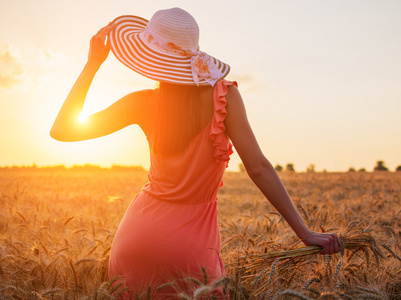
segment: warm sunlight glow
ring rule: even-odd
[[[401,109],[399,77],[401,65],[399,30],[401,26],[401,1],[341,1],[301,1],[253,1],[251,6],[245,1],[236,1],[234,5],[228,7],[225,1],[200,1],[172,1],[194,16],[201,30],[200,49],[232,66],[226,79],[238,82],[249,120],[262,151],[274,165],[292,163],[296,172],[305,171],[312,163],[318,171],[347,171],[350,167],[372,171],[377,160],[383,160],[392,172],[401,164],[401,125],[399,113]],[[166,8],[166,1],[139,1],[137,6],[126,0],[102,1],[101,8],[95,0],[82,1],[74,0],[64,6],[50,5],[51,1],[1,1],[7,4],[6,9],[0,9],[0,28],[8,28],[0,31],[0,127],[0,166],[25,165],[96,164],[106,167],[116,164],[149,166],[149,151],[146,136],[137,124],[130,126],[110,135],[85,141],[66,143],[55,140],[48,134],[63,103],[87,61],[90,39],[99,29],[118,16],[131,13],[149,19],[158,9]],[[98,71],[89,90],[81,113],[74,116],[75,125],[85,130],[90,126],[92,115],[105,109],[126,95],[138,90],[155,88],[155,82],[135,72],[121,63],[111,52]],[[235,150],[228,169],[236,172],[241,161]],[[204,7],[213,7],[213,11],[226,11],[225,15],[211,18],[209,10]],[[71,22],[71,15],[75,16],[77,22]],[[223,34],[216,34],[216,25]],[[240,43],[233,42],[232,33]]]
[[[81,113],[78,118],[79,122],[82,123],[86,122],[88,116],[86,114],[82,113]]]

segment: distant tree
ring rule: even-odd
[[[374,171],[388,171],[388,168],[384,165],[384,161],[379,160],[378,162],[377,160],[377,164],[375,168],[374,167]]]
[[[401,170],[401,165],[399,165],[396,169],[397,172],[400,172]]]
[[[348,171],[349,172],[355,172],[356,171],[354,167],[350,167]]]
[[[277,172],[281,172],[283,169],[284,168],[280,165],[278,163],[275,167],[275,169]]]
[[[366,169],[364,168],[362,168],[357,171],[361,172],[366,172]]]
[[[315,165],[314,164],[310,164],[307,168],[306,171],[309,172],[315,172]]]
[[[286,171],[291,172],[295,172],[294,165],[292,163],[288,163],[286,166]]]

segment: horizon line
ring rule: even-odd
[[[15,169],[49,169],[68,170],[72,169],[79,170],[115,170],[119,169],[121,170],[125,169],[126,170],[148,171],[150,170],[141,165],[127,165],[113,164],[110,166],[104,166],[96,164],[92,164],[88,163],[84,164],[75,164],[68,166],[64,164],[47,165],[39,166],[34,163],[30,165],[0,165],[0,170]],[[285,169],[283,166],[281,170],[276,170],[277,172],[282,173],[291,173],[289,172],[298,173],[354,173],[352,172],[359,173],[363,172],[370,173],[384,171],[397,173],[401,171],[401,166],[398,166],[394,171],[389,169],[375,170],[375,166],[370,172],[365,168],[361,168],[357,169],[353,167],[349,167],[348,170],[344,170],[330,171],[324,169],[320,171],[307,169],[302,171],[290,171]],[[226,172],[246,172],[246,170],[241,168],[240,163],[238,171],[228,170]],[[276,167],[279,165],[277,163]]]

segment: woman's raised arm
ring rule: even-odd
[[[137,92],[128,95],[122,98],[109,107],[88,117],[85,122],[79,122],[79,117],[82,111],[89,88],[96,73],[109,54],[110,48],[106,38],[108,34],[113,28],[114,24],[109,24],[98,31],[92,38],[90,42],[90,48],[87,62],[64,102],[55,120],[50,132],[51,137],[60,141],[77,141],[91,139],[109,134],[129,125],[135,123],[141,126],[146,116],[145,112],[148,101],[144,98],[148,99],[151,92],[150,90]]]
[[[248,121],[243,100],[235,85],[230,86],[226,96],[227,104],[226,108],[228,113],[225,122],[227,132],[246,169],[247,173],[264,195],[280,213],[301,240],[307,245],[316,245],[324,247],[323,254],[331,254],[340,251],[340,242],[338,238],[335,234],[321,233],[316,233],[309,230],[294,205],[280,179],[273,167],[263,154],[259,146]]]

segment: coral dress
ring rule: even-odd
[[[109,278],[121,275],[132,296],[135,292],[139,295],[150,286],[153,299],[177,299],[177,293],[183,292],[189,295],[193,292],[194,285],[188,277],[202,281],[202,267],[206,270],[209,283],[226,275],[220,254],[220,236],[217,218],[217,193],[222,184],[222,178],[231,154],[231,144],[225,131],[224,120],[227,114],[225,96],[230,85],[237,83],[221,80],[216,85],[213,92],[214,104],[214,113],[212,119],[204,130],[194,137],[187,148],[177,155],[167,156],[151,154],[151,165],[148,177],[149,181],[131,203],[116,233],[111,250],[109,269]],[[161,285],[172,281],[176,282],[172,286],[160,289]],[[151,133],[147,139],[151,143]]]

